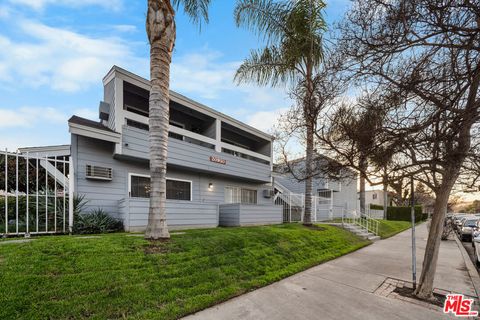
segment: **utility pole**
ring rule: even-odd
[[[412,271],[413,289],[416,290],[416,250],[415,229],[415,213],[414,182],[413,176],[412,174],[411,181],[411,208],[412,236]]]

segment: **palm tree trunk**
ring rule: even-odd
[[[170,68],[173,47],[175,40],[175,33],[174,12],[169,0],[149,0],[146,27],[151,47],[150,52],[150,68],[151,86],[149,104],[149,132],[150,154],[150,173],[151,177],[150,202],[148,221],[145,238],[153,240],[170,237],[166,220],[166,184],[167,150],[169,119],[169,90]]]
[[[305,208],[303,224],[306,225],[312,225],[312,196],[313,182],[312,171],[314,151],[314,144],[313,137],[314,133],[313,124],[309,121],[307,121],[307,127],[306,146],[305,169],[306,178],[305,181],[305,202],[304,206]]]

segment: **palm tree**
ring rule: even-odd
[[[323,34],[326,29],[326,25],[323,15],[325,4],[323,0],[285,0],[280,2],[272,0],[238,0],[234,13],[237,26],[242,26],[253,31],[266,41],[266,46],[258,50],[252,50],[249,56],[238,69],[235,76],[237,83],[253,82],[263,86],[291,85],[295,87],[301,82],[305,87],[305,92],[302,103],[303,111],[304,129],[306,134],[305,201],[305,209],[304,224],[311,224],[312,203],[314,144],[314,134],[316,127],[317,118],[310,112],[315,104],[313,79],[323,59]]]
[[[175,14],[174,8],[181,6],[193,22],[199,23],[201,19],[208,21],[208,8],[211,0],[172,0],[148,0],[148,8],[146,20],[146,29],[150,47],[150,71],[151,85],[149,106],[150,173],[151,179],[149,215],[145,238],[153,240],[170,237],[166,221],[166,170],[169,117],[169,95],[170,65],[176,37]]]

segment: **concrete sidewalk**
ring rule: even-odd
[[[256,290],[190,316],[185,319],[367,319],[449,319],[442,312],[390,297],[385,297],[374,293],[384,282],[387,278],[391,278],[411,281],[411,231],[408,230],[391,238],[379,241],[363,249],[310,269],[263,288]],[[460,249],[455,241],[442,241],[435,282],[436,288],[472,296],[477,295]],[[426,225],[417,226],[417,269],[419,278],[426,242],[427,234]]]

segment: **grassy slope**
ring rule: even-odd
[[[401,232],[410,228],[411,226],[411,222],[405,221],[398,221],[382,220],[378,220],[380,221],[379,228],[379,236],[383,239],[390,237]]]
[[[120,234],[104,235],[99,238],[81,239],[65,236],[43,237],[29,243],[0,245],[0,319],[24,318],[29,319],[99,318],[173,319],[207,307],[255,288],[266,285],[307,268],[350,252],[369,244],[350,233],[332,226],[327,226],[321,231],[307,229],[299,225],[283,225],[279,226],[238,228],[221,228],[206,230],[191,230],[182,235],[176,235],[168,242],[158,244],[154,254],[149,253],[149,244],[141,238]]]

